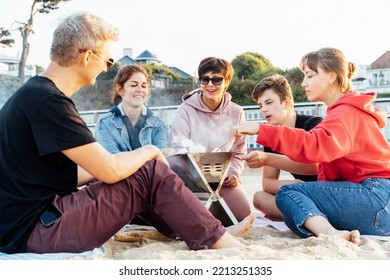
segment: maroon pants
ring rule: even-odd
[[[165,235],[171,236],[178,235],[193,250],[210,248],[226,231],[219,221],[213,216],[193,193],[185,186],[180,178],[166,165],[159,161],[153,160],[148,162],[130,177],[114,184],[107,184],[100,181],[93,182],[79,191],[63,197],[56,197],[52,204],[62,212],[61,218],[53,225],[47,228],[38,222],[27,243],[27,252],[43,253],[58,252],[82,252],[101,246],[126,224],[135,217],[139,215]]]

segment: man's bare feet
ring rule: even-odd
[[[257,216],[253,213],[252,213],[249,215],[243,220],[239,223],[235,225],[230,226],[226,228],[228,233],[229,233],[233,236],[242,236],[248,233],[252,226],[252,224]]]
[[[238,240],[228,232],[225,232],[222,236],[215,244],[211,246],[211,249],[218,249],[229,248],[240,247],[244,247],[245,245]]]
[[[212,249],[230,248],[235,247],[242,247],[246,246],[234,237],[246,235],[245,234],[249,231],[252,226],[252,224],[256,217],[256,214],[252,213],[252,214],[248,215],[244,220],[237,224],[226,228],[227,231],[222,236],[211,248]]]
[[[337,230],[332,234],[327,234],[328,236],[332,236],[339,237],[358,245],[360,242],[360,232],[357,230],[348,231],[346,230]],[[319,234],[319,236],[323,235],[325,234]]]

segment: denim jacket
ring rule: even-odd
[[[97,122],[95,134],[96,140],[107,150],[111,153],[115,153],[129,151],[133,150],[130,144],[128,133],[120,115],[115,114],[114,110],[112,110],[102,116]],[[161,149],[168,147],[168,127],[160,118],[154,115],[147,118],[145,125],[141,130],[139,135],[139,139],[142,146],[149,144],[154,145]],[[143,105],[142,115],[146,115],[148,108]],[[117,106],[123,115],[122,103]]]

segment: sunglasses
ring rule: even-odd
[[[213,85],[218,86],[216,85],[221,85],[224,79],[223,77],[214,77],[202,76],[200,79],[200,83],[203,85],[208,85],[210,81],[211,81]]]
[[[105,61],[106,65],[107,71],[111,68],[112,68],[114,64],[114,60],[113,58],[109,58]],[[102,58],[101,55],[96,52],[97,51],[91,50],[91,52],[95,55],[100,58]],[[83,53],[89,51],[87,50],[82,49],[78,51],[80,52],[78,53]]]

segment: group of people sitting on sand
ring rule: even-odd
[[[128,223],[143,222],[154,227],[166,236],[183,240],[191,250],[243,247],[244,243],[235,237],[249,232],[255,217],[240,181],[245,162],[251,168],[263,168],[262,189],[253,196],[253,206],[270,219],[284,221],[291,231],[302,238],[324,235],[335,235],[356,244],[360,243],[360,234],[390,236],[390,145],[380,129],[386,126],[387,113],[374,106],[375,93],[360,93],[352,89],[351,79],[356,66],[348,62],[342,52],[333,48],[323,48],[303,55],[299,65],[304,75],[302,85],[309,101],[321,101],[327,105],[325,118],[297,114],[294,110],[294,100],[288,81],[283,76],[276,74],[266,77],[255,86],[252,93],[253,100],[257,103],[266,123],[246,122],[243,108],[232,101],[234,94],[227,91],[235,71],[228,61],[215,57],[207,57],[200,62],[198,69],[200,87],[184,95],[170,128],[144,104],[150,93],[150,77],[141,65],[127,65],[119,70],[114,80],[113,108],[98,121],[94,136],[83,121],[70,97],[81,87],[95,84],[97,75],[110,69],[115,62],[110,56],[110,43],[117,40],[119,30],[93,14],[82,12],[66,17],[54,32],[50,55],[51,61],[44,72],[30,79],[12,95],[0,111],[0,218],[0,252],[8,253],[31,252],[38,253],[61,252],[82,252],[101,246]],[[170,168],[166,157],[183,147],[183,139],[188,139],[210,152],[219,146],[221,151],[235,152],[220,193],[239,223],[225,228]],[[266,148],[262,151],[247,151],[246,135],[257,135],[257,142]],[[290,172],[295,180],[279,180],[281,170]]]

